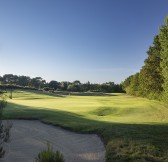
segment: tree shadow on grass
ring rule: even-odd
[[[55,91],[55,94],[67,95],[76,96],[119,96],[117,94],[111,93],[96,92],[76,92],[62,91]]]
[[[74,96],[117,96],[121,94],[125,94],[123,93],[111,93],[95,92],[77,92],[61,91],[53,91],[55,92],[44,91],[30,90],[26,90],[26,92],[30,92],[34,94],[45,95],[46,95],[54,97],[59,97]]]
[[[46,94],[47,96],[56,97],[67,97],[64,95],[58,94],[50,92],[44,91],[42,91],[38,90],[40,91],[34,90],[20,90],[22,91],[29,92],[33,94],[42,95],[43,96],[43,94],[46,98]],[[33,98],[31,97],[29,98],[36,99],[40,99],[40,98],[40,97]],[[41,98],[43,99],[44,99],[42,96]]]
[[[36,108],[38,107],[31,107],[19,105],[11,103],[9,103],[7,108],[4,112],[4,119],[18,119],[35,120],[39,120],[45,123],[54,125],[62,127],[72,131],[84,133],[95,133],[99,135],[102,139],[106,146],[110,141],[119,140],[132,141],[135,143],[141,144],[145,144],[156,148],[153,148],[161,151],[164,152],[168,151],[168,123],[162,124],[151,123],[147,124],[131,124],[117,123],[113,123],[95,120],[86,118],[85,116],[69,112],[57,110],[52,110],[48,108],[42,107]],[[112,150],[108,151],[107,156],[108,157],[112,151],[110,151]],[[152,156],[159,156],[157,155],[158,154],[154,155],[151,152]],[[142,151],[144,151],[143,147],[142,146]],[[127,147],[125,146],[121,145],[123,146],[121,147]]]

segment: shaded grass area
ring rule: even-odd
[[[76,92],[62,91],[55,91],[55,94],[65,95],[80,96],[117,96],[117,92],[116,94],[112,93],[114,94],[110,93],[112,94],[109,93],[97,92]]]
[[[47,99],[55,97],[64,97],[63,95],[54,93],[50,93],[45,91],[37,91],[33,90],[21,91],[17,90],[17,91],[15,90],[13,94],[13,97],[16,99],[22,100],[37,99],[44,99],[44,97]]]
[[[106,162],[133,161],[141,161],[139,162],[148,161],[155,162],[159,161],[168,162],[168,126],[166,117],[168,117],[166,112],[167,108],[161,103],[160,103],[139,98],[133,98],[129,96],[111,96],[115,98],[103,97],[102,98],[96,97],[90,98],[78,98],[77,96],[71,97],[64,96],[60,98],[56,96],[48,96],[47,100],[44,101],[48,104],[41,102],[46,98],[46,94],[36,94],[36,92],[16,92],[14,100],[8,104],[7,108],[4,112],[4,117],[10,119],[37,119],[49,124],[60,126],[73,131],[85,133],[97,133],[102,139],[106,147]],[[136,121],[137,113],[141,115],[140,119]],[[91,104],[85,105],[86,100]],[[144,105],[144,109],[141,103],[142,101]],[[128,116],[129,120],[124,119]],[[77,108],[73,107],[78,104]],[[132,103],[130,107],[128,103]],[[27,94],[27,101],[26,102],[26,96]],[[160,108],[156,107],[160,105]],[[148,118],[152,118],[149,121]],[[116,122],[117,119],[120,122]]]

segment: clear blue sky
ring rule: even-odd
[[[99,83],[111,81],[119,83],[132,74],[138,72],[143,64],[145,58],[147,57],[146,52],[153,41],[154,35],[158,34],[159,28],[164,23],[164,19],[168,13],[168,0],[0,0],[0,75],[9,74],[25,75],[32,77],[40,76],[48,81],[52,80],[63,81],[68,81],[79,80],[83,82],[91,81],[93,83]]]

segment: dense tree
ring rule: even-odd
[[[76,84],[72,84],[74,83],[70,84],[69,83],[67,90],[69,91],[76,92],[80,92],[81,90],[80,85]]]
[[[114,92],[115,90],[115,86],[114,82],[109,82],[101,84],[101,86],[100,87],[102,92]]]
[[[100,84],[90,84],[90,91],[96,92],[100,92],[101,91],[101,87]]]
[[[90,82],[89,81],[86,83],[82,84],[81,89],[81,91],[86,92],[90,90]]]
[[[18,78],[18,76],[17,75],[9,74],[5,74],[3,77],[3,82],[7,84],[17,84]]]
[[[122,87],[122,84],[115,84],[113,92],[121,93],[125,92]]]
[[[148,56],[146,60],[144,61],[144,65],[140,71],[140,73],[138,74],[133,75],[129,77],[123,82],[123,86],[127,93],[134,95],[138,95],[149,98],[154,99],[164,99],[167,103],[168,99],[168,16],[167,16],[165,21],[165,25],[161,26],[160,33],[156,36],[154,38],[153,46],[149,47],[149,49],[147,52]]]
[[[161,60],[162,58],[161,64],[163,79],[164,79],[163,86],[164,91],[163,96],[164,100],[167,101],[168,101],[168,15],[165,20],[165,25],[160,29],[159,38],[161,46]]]
[[[19,75],[17,84],[21,86],[28,86],[30,82],[31,78],[30,80],[30,77],[26,76],[20,76]]]
[[[56,90],[58,87],[59,89],[60,84],[59,86],[59,82],[53,80],[51,81],[50,81],[48,85],[50,89],[51,88],[52,88]]]
[[[79,80],[75,80],[75,81],[68,85],[68,86],[67,90],[70,91],[76,92],[80,92],[82,88],[81,89],[82,85],[81,82]]]
[[[66,91],[68,87],[69,83],[70,82],[64,81],[63,80],[60,84],[60,86],[61,90],[62,90]]]
[[[148,54],[148,58],[144,61],[145,64],[142,68],[140,72],[140,88],[139,90],[142,96],[143,96],[154,99],[159,99],[159,98],[161,95],[163,90],[162,86],[163,82],[163,78],[161,72],[162,69],[161,69],[160,65],[161,61],[160,54],[161,48],[158,36],[157,35],[154,39],[154,46],[150,47],[147,53]]]
[[[46,91],[50,91],[53,92],[56,90],[61,90],[66,91],[66,90],[70,91],[79,92],[85,92],[89,91],[98,92],[123,92],[122,86],[120,84],[116,84],[113,82],[109,82],[101,84],[91,84],[88,80],[88,82],[83,84],[78,80],[76,80],[71,83],[67,81],[62,82],[58,82],[54,80],[53,80],[48,83],[40,77],[31,78],[27,76],[19,76],[11,74],[5,74],[2,78],[0,75],[0,87],[1,89],[5,89],[5,88],[9,90],[20,88],[29,89],[42,89]]]
[[[127,78],[123,84],[123,87],[125,91],[129,94],[138,96],[139,94],[139,73],[134,74],[136,75],[131,75],[131,76]]]
[[[122,84],[123,89],[129,94],[131,93],[129,93],[130,91],[130,87],[133,75],[132,75],[128,77],[127,77],[123,83]]]
[[[81,85],[81,82],[78,80],[76,80],[72,83],[76,85]]]
[[[0,76],[0,84],[4,83],[3,82],[3,77]]]
[[[44,81],[41,77],[34,77],[36,78],[32,78],[30,81],[29,86],[39,89],[44,86],[42,85],[45,83],[45,79]]]
[[[138,96],[139,94],[139,73],[137,73],[134,75],[133,76],[131,79],[130,90],[130,94],[132,94]]]

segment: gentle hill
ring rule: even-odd
[[[154,160],[166,161],[168,146],[168,106],[160,102],[136,97],[129,96],[125,94],[105,94],[100,96],[91,94],[91,96],[87,95],[84,96],[79,94],[72,95],[55,94],[38,91],[13,91],[13,99],[8,101],[8,105],[4,113],[4,117],[12,119],[16,118],[21,119],[38,119],[44,122],[63,127],[76,131],[83,132],[93,132],[100,135],[107,146],[107,161],[115,160],[119,158],[129,159],[133,160],[138,159],[141,161],[145,161],[150,158]]]
[[[142,98],[134,97],[123,94],[114,94],[98,96],[95,92],[95,97],[92,92],[91,96],[83,96],[83,93],[71,93],[71,95],[63,95],[50,93],[46,92],[36,91],[14,91],[13,95],[13,99],[8,101],[9,102],[8,106],[7,111],[13,109],[13,107],[17,108],[17,104],[20,111],[24,110],[28,108],[36,111],[37,109],[46,110],[52,110],[68,112],[74,113],[77,115],[81,115],[86,118],[101,121],[115,122],[124,123],[149,123],[153,122],[158,123],[168,123],[168,109],[165,104],[157,101],[154,101]]]

